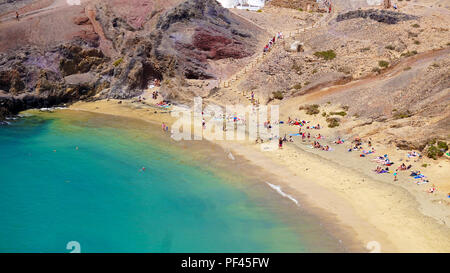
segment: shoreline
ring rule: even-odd
[[[333,225],[326,227],[336,239],[338,234],[352,234],[348,249],[362,251],[369,242],[376,241],[381,245],[381,252],[450,252],[450,237],[449,221],[440,224],[435,217],[424,215],[434,210],[436,206],[443,205],[432,202],[418,202],[418,196],[403,187],[382,182],[360,171],[337,163],[331,159],[316,155],[297,145],[284,145],[284,149],[271,152],[261,152],[258,146],[245,141],[241,142],[212,141],[225,150],[248,160],[249,164],[257,166],[277,178],[282,183],[266,181],[280,187],[283,192],[302,203],[306,202],[306,206],[313,211],[317,209],[330,215],[324,218],[336,219],[328,222]],[[173,120],[167,111],[137,107],[128,101],[119,105],[115,99],[110,101],[84,102],[75,103],[68,109],[128,117],[142,120],[155,124],[163,122],[170,125]],[[280,133],[286,132],[280,128]]]

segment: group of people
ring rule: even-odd
[[[164,132],[168,132],[169,130],[169,126],[167,125],[163,122],[161,126],[161,127]]]
[[[282,39],[283,39],[283,35],[282,32],[278,32],[275,37],[274,35],[273,38],[269,40],[269,41],[266,45],[263,50],[264,53],[269,52],[272,48],[277,40]]]
[[[328,13],[331,13],[332,9],[332,5],[331,0],[325,0],[324,3],[324,4],[327,8]]]
[[[321,145],[320,142],[316,141],[315,140],[312,144],[312,147],[315,148],[320,149],[324,151],[329,151],[331,150],[329,146],[327,145]]]
[[[390,160],[389,155],[385,154],[382,156],[378,156],[373,159],[375,161],[379,164],[374,170],[377,174],[392,173],[395,181],[398,181],[397,172],[410,170],[413,166],[410,164],[403,163],[394,170],[396,171],[391,171],[389,168],[393,166],[394,162]],[[364,157],[367,155],[375,153],[375,149],[372,145],[371,139],[365,142],[359,137],[355,137],[351,143],[348,152],[356,151],[360,151],[360,157]],[[297,135],[301,136],[304,142],[306,138],[310,139],[311,135],[309,132],[303,131],[302,133],[302,127],[309,129],[320,129],[320,123],[315,126],[306,126],[309,122],[297,119],[292,119],[289,116],[288,121],[288,125],[292,126],[296,125],[300,126],[298,134],[292,134],[290,141],[291,141],[293,135]],[[424,175],[419,172],[421,171],[412,171],[410,176],[417,180],[415,182],[418,186],[429,182]],[[311,144],[312,148],[320,149],[324,151],[331,151],[332,149],[327,145],[322,145],[319,141],[315,140]],[[414,159],[415,162],[423,157],[416,151],[407,152],[407,159]],[[437,191],[437,187],[434,185],[426,191],[433,194]],[[339,137],[333,142],[336,144],[344,144],[345,140]],[[286,141],[286,136],[284,139],[280,138],[279,141],[279,148],[282,149],[283,142]],[[320,133],[314,138],[318,139],[322,139],[324,138]],[[364,148],[367,144],[368,148]],[[450,192],[448,196],[450,199]]]
[[[158,91],[153,91],[152,94],[152,99],[155,100],[158,98]]]
[[[403,163],[394,170],[396,171],[390,171],[389,167],[395,163],[390,160],[388,155],[384,154],[383,156],[376,156],[373,160],[379,164],[374,171],[378,174],[389,173],[393,173],[394,181],[398,181],[398,171],[405,171],[409,170],[413,167],[411,164],[407,164]],[[414,182],[418,185],[429,183],[429,180],[419,171],[411,171],[410,177],[416,180]],[[363,149],[362,144],[362,140],[359,138],[354,138],[356,139],[352,142],[356,145],[354,147],[349,149],[349,151],[356,149],[359,150]],[[419,159],[423,157],[420,154],[414,151],[407,153],[407,158],[409,159],[417,157]],[[372,145],[370,139],[367,144],[372,148],[367,151],[363,150],[363,155],[376,152]],[[437,192],[437,187],[434,185],[428,189],[427,192],[432,193]]]

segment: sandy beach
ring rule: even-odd
[[[450,163],[444,160],[432,164],[426,170],[427,177],[433,182],[426,185],[416,185],[406,172],[400,173],[398,181],[394,182],[392,174],[378,174],[372,171],[377,164],[367,157],[361,159],[358,152],[349,153],[345,145],[334,145],[332,153],[310,148],[310,142],[302,142],[300,138],[291,143],[287,142],[282,149],[270,152],[262,152],[260,146],[248,141],[216,141],[215,143],[232,152],[233,155],[240,156],[275,176],[283,192],[292,196],[312,210],[316,209],[326,213],[331,224],[327,224],[327,229],[336,235],[344,233],[351,236],[354,241],[349,242],[349,249],[355,251],[410,252],[450,252],[450,204],[444,190],[431,194],[426,191],[434,182],[439,188],[447,189],[449,181],[444,180]],[[135,118],[158,124],[164,123],[171,124],[174,120],[169,111],[127,100],[120,103],[116,100],[101,100],[94,102],[81,102],[73,104],[70,109]],[[375,144],[378,153],[387,153],[396,161],[407,152]],[[281,125],[280,134],[297,132],[297,127]],[[332,136],[328,136],[327,141],[331,141]],[[327,131],[321,131],[325,136]],[[272,181],[261,181],[265,183]]]

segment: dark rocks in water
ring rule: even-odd
[[[346,13],[340,14],[337,16],[336,21],[338,22],[351,19],[360,18],[368,18],[374,20],[378,22],[389,24],[396,24],[401,21],[412,20],[419,18],[416,16],[406,14],[387,10],[370,9],[368,10],[358,10],[350,11]]]

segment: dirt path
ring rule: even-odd
[[[219,105],[223,104],[215,98],[225,98],[226,100],[230,100],[229,95],[237,95],[240,103],[242,99],[247,104],[253,104],[258,105],[260,101],[256,93],[253,101],[250,92],[246,93],[239,89],[239,84],[242,82],[262,65],[266,59],[270,58],[274,53],[280,50],[280,47],[284,47],[286,40],[282,40],[275,43],[273,47],[270,51],[265,53],[255,54],[251,60],[242,68],[221,83],[222,90],[209,99]],[[335,14],[331,13],[332,14],[327,14],[311,25],[306,27],[293,29],[280,29],[285,39],[289,38],[303,32],[310,31],[316,28],[320,28],[326,25],[331,20],[332,20]],[[268,41],[275,33],[270,33],[270,30],[261,26],[239,14],[233,13],[240,17],[264,30],[270,34],[267,38]]]

